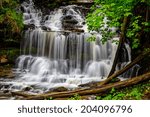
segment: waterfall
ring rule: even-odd
[[[123,52],[121,53],[123,53],[121,59],[120,57],[121,61],[119,61],[116,67],[116,71],[117,71],[123,68],[130,63],[131,63],[131,47],[130,49],[129,44],[125,43],[123,49],[122,47]],[[138,76],[138,71],[139,71],[141,67],[137,64],[135,65],[128,70],[126,72],[119,76],[119,77],[121,80],[125,80],[127,78],[131,78],[137,76]]]
[[[95,81],[101,81],[105,79],[109,73],[111,69],[114,59],[116,52],[118,46],[114,43],[112,43],[112,40],[118,40],[118,37],[114,37],[113,39],[109,40],[104,44],[100,43],[102,38],[101,34],[95,34],[96,39],[93,43],[86,40],[93,35],[88,33],[87,26],[85,22],[85,17],[82,11],[82,6],[73,5],[63,6],[54,10],[49,12],[49,14],[44,14],[41,9],[37,9],[32,0],[21,3],[21,7],[23,11],[23,15],[24,23],[27,28],[24,33],[24,37],[21,43],[21,54],[16,61],[16,67],[15,71],[17,75],[16,79],[11,82],[5,82],[5,84],[11,84],[10,87],[11,90],[22,90],[26,87],[31,87],[30,91],[37,93],[50,90],[51,88],[63,86],[69,88],[74,88],[78,87],[78,85]],[[126,51],[124,56],[128,55],[128,60],[126,60],[117,66],[117,70],[131,61],[130,52],[130,48],[126,44]],[[127,76],[128,72],[127,74],[123,76]]]
[[[96,42],[88,42],[87,39],[93,35],[87,32],[87,28],[85,21],[85,17],[81,11],[82,7],[74,5],[63,6],[52,11],[48,15],[43,15],[42,10],[36,8],[33,2],[31,0],[27,2],[23,2],[21,6],[24,12],[23,15],[24,20],[24,24],[30,27],[25,31],[23,40],[21,46],[22,55],[16,60],[16,66],[17,70],[20,74],[18,80],[21,82],[29,82],[41,84],[45,83],[49,84],[48,88],[58,86],[76,87],[81,84],[86,83],[93,81],[100,81],[105,79],[109,73],[110,70],[113,63],[114,56],[117,48],[117,45],[109,41],[104,44],[101,43],[102,36],[100,34],[96,34]],[[77,32],[80,30],[83,32]]]

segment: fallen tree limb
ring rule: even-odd
[[[37,96],[34,94],[35,95],[27,93],[20,91],[15,91],[17,92],[12,92],[10,93],[14,96],[21,96],[25,98],[28,97]],[[65,91],[71,93],[75,93],[76,95],[76,92],[83,91],[88,89],[90,88],[81,88],[83,89],[78,89],[71,91]],[[49,93],[45,93],[45,95],[48,94],[57,94],[62,92],[47,92]],[[63,92],[65,92],[64,90]]]
[[[34,96],[36,95],[26,93],[19,91],[15,92],[11,92],[11,93],[13,96],[17,96],[28,97]]]
[[[112,87],[113,89],[113,87],[117,89],[120,88],[133,85],[146,80],[150,80],[150,72],[147,73],[140,76],[136,77],[123,81],[117,82],[118,83],[108,84],[102,87],[99,87],[92,89],[79,90],[78,92],[78,90],[74,91],[66,91],[57,93],[43,94],[38,95],[25,98],[29,100],[36,99],[36,100],[39,99],[45,99],[50,98],[50,97],[54,99],[57,98],[62,98],[74,96],[75,94],[79,94],[80,96],[87,95],[97,94],[101,93],[105,91],[111,90]]]
[[[144,58],[150,54],[150,52],[145,52],[147,53],[144,53],[140,55],[134,60],[122,69],[118,71],[110,76],[105,80],[99,83],[100,87],[101,86],[108,83],[110,81],[114,78],[117,77],[122,74],[128,70],[132,67],[139,62]]]

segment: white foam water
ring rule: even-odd
[[[63,86],[69,88],[74,88],[79,86],[77,85],[83,84],[94,81],[100,81],[105,79],[109,72],[111,68],[116,50],[118,46],[110,41],[109,41],[104,44],[101,44],[101,35],[97,35],[95,42],[88,42],[87,39],[92,35],[88,33],[69,33],[67,36],[59,32],[45,32],[40,29],[36,29],[33,31],[27,31],[24,43],[22,49],[25,55],[21,55],[17,60],[17,72],[21,72],[20,73],[18,81],[26,83],[33,82],[37,85],[37,83],[49,89],[57,86]]]

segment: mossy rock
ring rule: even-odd
[[[20,49],[12,48],[10,49],[4,49],[0,51],[0,56],[5,56],[5,59],[7,59],[7,62],[10,63],[15,63],[16,58],[20,55]]]

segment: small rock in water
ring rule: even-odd
[[[3,93],[9,93],[11,91],[7,90],[4,90]]]
[[[29,24],[31,25],[24,25],[24,28],[25,30],[30,29],[34,29],[35,27],[35,25],[33,24]]]
[[[46,31],[50,31],[52,30],[48,27],[44,26],[42,26],[42,29]]]
[[[28,87],[23,88],[22,90],[25,91],[29,91],[34,88],[28,86]]]

